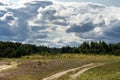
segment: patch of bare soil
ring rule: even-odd
[[[90,64],[83,65],[83,66],[71,69],[57,73],[53,75],[46,78],[41,79],[44,80],[52,80],[57,79],[62,76],[69,72],[75,71],[80,69],[83,68],[84,68],[94,65],[94,63],[90,63]]]
[[[88,70],[99,66],[103,65],[103,63],[96,63],[98,64],[93,64],[85,67],[76,73],[71,75],[70,78],[70,80],[74,80],[75,79]]]

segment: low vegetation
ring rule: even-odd
[[[1,65],[7,62],[7,65],[10,66],[12,62],[16,62],[20,65],[15,66],[15,68],[2,70],[0,72],[0,80],[42,80],[42,79],[50,76],[55,74],[56,73],[74,68],[76,68],[82,66],[86,64],[93,63],[100,63],[105,64],[100,66],[89,70],[79,76],[78,76],[76,80],[120,80],[120,43],[112,44],[107,44],[103,41],[98,41],[100,42],[83,42],[80,46],[76,47],[70,47],[68,46],[60,48],[52,48],[44,46],[39,46],[28,44],[17,43],[9,42],[0,42],[0,62],[1,68],[3,67],[5,67]],[[69,76],[76,73],[80,71],[80,69],[72,72],[69,72],[57,79],[58,80],[68,80]]]
[[[97,74],[97,70],[96,69],[102,70],[101,73],[103,70],[103,74],[104,72],[106,73],[107,67],[110,66],[112,67],[107,71],[112,71],[109,73],[117,73],[112,76],[116,75],[119,76],[118,74],[120,70],[119,69],[120,58],[119,56],[115,56],[107,55],[106,56],[102,55],[92,55],[76,54],[58,54],[60,55],[55,55],[45,56],[37,55],[25,56],[21,58],[11,59],[4,59],[0,61],[1,65],[3,63],[1,62],[18,61],[16,62],[21,63],[16,67],[18,68],[7,70],[0,72],[0,80],[41,80],[46,77],[48,77],[56,73],[67,70],[78,67],[82,66],[86,64],[93,63],[105,63],[105,65],[97,68],[93,69],[90,70],[86,73],[80,76],[80,79],[78,77],[78,80],[85,80],[89,80],[90,76],[94,76],[94,74],[89,74],[89,71],[93,71],[96,75]],[[57,80],[68,80],[68,77],[72,74],[77,72],[78,71],[70,73],[64,75]],[[89,78],[87,79],[81,79],[81,76],[83,76],[82,78],[87,75],[89,75]],[[92,80],[97,80],[99,77],[95,79]],[[115,76],[116,80],[118,79]],[[100,72],[99,70],[98,74]],[[105,79],[108,80],[110,79]],[[105,66],[106,68],[104,68]],[[96,74],[95,72],[96,70]],[[112,66],[113,64],[113,67]]]
[[[120,80],[120,62],[114,62],[116,63],[112,63],[101,66],[90,70],[86,72],[76,79],[79,80]]]

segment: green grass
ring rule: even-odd
[[[75,80],[120,80],[120,62],[114,62],[116,63],[112,63],[106,64],[102,66],[92,69],[88,71],[83,74],[77,79]]]
[[[18,67],[17,69],[10,71],[12,70],[9,70],[5,73],[4,71],[4,75],[8,77],[4,77],[0,80],[8,79],[9,78],[10,80],[32,80],[30,79],[35,80],[40,80],[45,77],[52,75],[58,72],[62,71],[76,67],[89,63],[89,61],[83,60],[57,60],[45,61],[41,61],[41,63],[39,66],[40,61],[38,60],[32,60],[30,61],[31,60],[23,62],[18,66]],[[8,75],[13,75],[11,76],[7,76],[7,73],[11,73]],[[12,79],[11,78],[11,77],[15,77]]]
[[[90,54],[92,55],[88,54],[89,55],[81,54],[58,54],[54,55],[50,55],[46,56],[38,55],[24,56],[20,59],[26,59],[24,60],[28,59],[37,60],[35,59],[41,60],[39,59],[44,60],[50,60],[48,59],[53,60],[57,60],[55,59],[60,60],[64,60],[69,59],[67,60],[71,59],[75,59],[76,61],[76,59],[80,60],[81,59],[85,59],[98,60],[103,60],[108,59],[106,60],[111,59],[120,59],[120,56],[108,55],[94,55]]]
[[[115,80],[120,80],[120,79],[116,79],[119,78],[120,70],[120,58],[119,56],[101,55],[92,55],[74,54],[59,54],[57,55],[53,55],[45,56],[37,55],[25,56],[21,58],[13,59],[1,59],[0,62],[7,61],[19,61],[17,62],[21,63],[15,70],[11,70],[0,72],[3,76],[4,77],[0,77],[0,80],[41,80],[42,78],[50,76],[58,72],[66,70],[77,67],[81,66],[88,63],[107,63],[109,64],[96,68],[92,69],[88,71],[81,75],[83,77],[79,77],[78,80]],[[68,73],[60,78],[60,80],[69,80],[67,79],[70,74],[72,74],[73,73]],[[112,79],[103,79],[102,76],[107,76],[105,77],[113,76]],[[113,73],[107,75],[107,71]],[[111,66],[111,68],[107,68],[110,66]],[[97,75],[100,74],[101,74],[101,76]],[[93,73],[95,74],[92,74]],[[91,79],[92,78],[94,79]],[[99,78],[101,79],[98,79]]]

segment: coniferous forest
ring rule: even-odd
[[[110,43],[108,44],[103,41],[95,42],[91,41],[93,42],[83,42],[80,46],[74,47],[67,46],[65,47],[57,48],[55,47],[53,48],[45,46],[38,46],[30,44],[26,44],[10,42],[2,42],[1,40],[0,45],[0,57],[7,58],[5,57],[14,58],[18,58],[22,56],[36,54],[44,55],[48,55],[61,54],[70,53],[75,54],[73,53],[84,54],[92,54],[107,55],[115,55],[119,56],[120,54],[120,43],[115,43],[117,44]]]

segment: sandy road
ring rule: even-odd
[[[104,65],[103,63],[96,63],[98,64],[94,64],[88,67],[86,67],[82,69],[76,73],[71,75],[70,78],[70,80],[74,80],[82,74],[88,70],[96,67]]]
[[[0,72],[4,70],[7,70],[8,69],[17,67],[17,63],[16,62],[12,62],[9,64],[4,64],[0,65]]]
[[[102,65],[103,64],[96,63],[98,64],[93,63],[89,63],[89,64],[84,65],[80,67],[75,68],[64,71],[60,72],[48,77],[41,79],[44,80],[56,80],[60,77],[64,75],[69,72],[75,71],[81,69],[80,71],[70,76],[70,80],[77,78],[79,75],[92,68]]]

